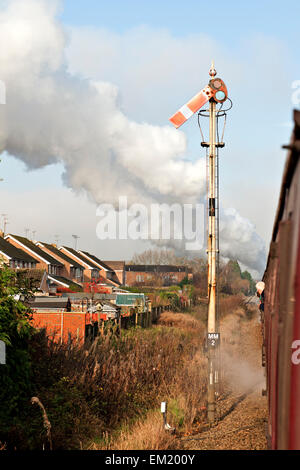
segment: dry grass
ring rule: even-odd
[[[177,441],[175,435],[163,429],[163,422],[161,413],[157,411],[149,413],[145,419],[139,421],[129,429],[121,431],[114,439],[109,440],[108,435],[106,438],[108,443],[102,447],[102,450],[153,450],[172,449],[176,449]],[[89,448],[91,450],[97,450],[97,446],[95,444]]]
[[[188,330],[201,330],[201,324],[192,316],[188,314],[169,312],[165,312],[160,316],[158,324],[170,327],[174,327],[183,329]]]
[[[229,314],[236,313],[237,309],[241,308],[243,304],[244,298],[244,296],[239,294],[240,295],[232,295],[221,297],[220,298],[220,314],[221,318],[224,317]]]
[[[157,388],[160,401],[168,401],[168,412],[167,419],[170,425],[175,427],[177,431],[186,434],[194,422],[203,422],[205,418],[206,397],[207,363],[201,347],[203,338],[204,330],[203,324],[190,315],[170,312],[166,312],[161,315],[159,322],[167,333],[168,341],[174,342],[174,338],[181,338],[178,358],[171,371],[171,375],[164,369],[161,378],[165,383],[161,389]],[[173,434],[163,429],[162,415],[159,411],[159,400],[155,411],[150,411],[145,418],[138,420],[134,425],[130,426],[116,434],[107,434],[105,440],[98,445],[94,443],[90,448],[101,450],[107,449],[114,450],[137,450],[141,449],[148,450],[168,450],[178,448],[178,442]],[[178,347],[171,354],[178,356]],[[156,327],[159,331],[161,326]]]

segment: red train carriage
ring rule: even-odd
[[[263,358],[266,368],[269,415],[268,430],[270,449],[300,449],[300,227],[300,165],[299,161],[300,149],[300,111],[294,111],[294,129],[290,145],[286,147],[288,154],[284,171],[279,202],[272,237],[267,265],[263,280],[265,284],[265,309],[263,317],[263,331],[264,335]]]

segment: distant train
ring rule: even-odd
[[[266,368],[267,390],[269,411],[268,428],[269,448],[274,449],[300,449],[300,158],[300,111],[294,111],[294,128],[290,144],[285,147],[288,151],[282,182],[278,207],[275,219],[266,270],[263,279],[265,283],[265,301],[262,327],[264,336],[263,353],[263,364]]]

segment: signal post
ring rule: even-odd
[[[227,100],[228,96],[226,85],[220,78],[216,78],[216,72],[213,63],[209,73],[211,78],[208,85],[177,111],[170,119],[176,128],[180,127],[184,123],[196,112],[200,115],[209,117],[209,142],[202,142],[201,145],[207,148],[208,184],[207,200],[208,204],[207,233],[208,237],[207,244],[208,266],[208,310],[207,333],[208,377],[207,412],[207,416],[209,424],[213,425],[216,420],[216,393],[218,392],[219,380],[219,352],[220,340],[218,310],[218,294],[217,285],[219,250],[219,188],[218,183],[219,179],[218,164],[218,148],[224,147],[224,143],[218,141],[218,117],[223,116],[226,118],[226,110],[222,110],[223,103]],[[209,103],[209,110],[200,110],[208,101]],[[217,109],[218,102],[221,106]],[[201,133],[201,128],[199,123]]]

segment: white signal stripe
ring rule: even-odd
[[[184,105],[169,119],[176,128],[180,127],[184,123],[204,105],[210,99],[213,93],[211,89],[208,85],[196,95],[188,102]]]
[[[186,120],[190,118],[194,113],[188,106],[189,105],[185,105],[183,106],[179,109],[179,110],[186,119]]]

